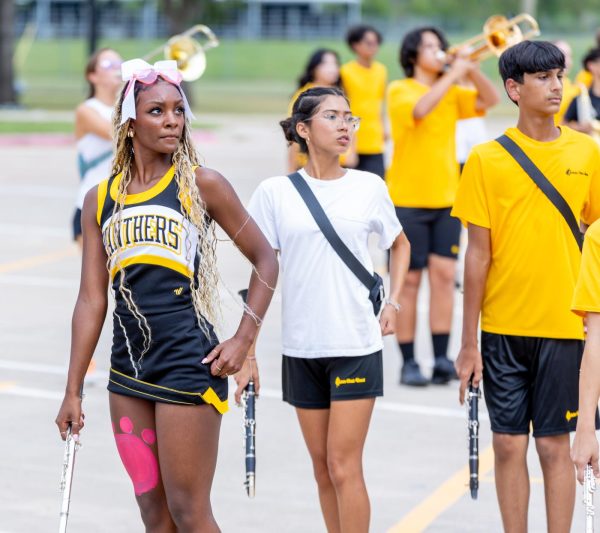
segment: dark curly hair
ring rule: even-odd
[[[415,65],[417,61],[418,49],[421,44],[423,34],[427,32],[435,34],[440,41],[442,50],[447,50],[449,45],[441,30],[432,26],[430,27],[422,27],[411,31],[404,36],[399,53],[399,61],[405,73],[406,77],[413,77],[414,75]]]
[[[308,153],[308,146],[306,140],[297,133],[296,127],[298,123],[307,122],[313,117],[322,101],[328,96],[340,96],[348,100],[342,90],[336,87],[315,87],[302,92],[293,104],[292,115],[279,123],[286,139],[290,145],[294,142],[298,144],[302,153]]]

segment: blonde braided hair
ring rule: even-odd
[[[201,165],[190,134],[191,125],[186,117],[181,139],[177,148],[172,157],[182,216],[199,232],[196,248],[191,251],[189,239],[183,239],[187,246],[185,252],[189,260],[191,254],[197,255],[199,262],[197,270],[190,278],[190,289],[198,325],[210,340],[211,336],[210,325],[220,323],[221,315],[217,290],[219,277],[217,268],[216,249],[217,240],[214,223],[208,214],[196,182],[195,167]],[[134,158],[132,138],[128,136],[130,120],[121,125],[121,111],[125,88],[119,98],[113,118],[114,158],[112,168],[112,175],[122,174],[118,187],[117,196],[108,228],[108,234],[117,245],[120,240],[116,238],[120,231],[123,211],[128,187],[132,180],[131,168]],[[119,283],[118,290],[128,309],[136,319],[144,338],[142,351],[137,361],[133,356],[130,342],[125,329],[119,318],[120,326],[124,333],[131,362],[137,378],[144,356],[150,348],[152,341],[152,332],[146,319],[135,302],[126,282],[124,268],[119,271]],[[111,254],[108,237],[104,243],[108,258],[107,265],[109,272],[119,265],[118,255],[122,248],[118,248]],[[134,87],[136,99],[141,88],[139,83]]]

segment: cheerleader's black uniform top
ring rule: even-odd
[[[198,230],[184,216],[173,165],[162,178],[148,190],[141,193],[127,195],[119,224],[111,224],[121,173],[99,184],[97,219],[109,257],[110,276],[116,302],[113,318],[113,342],[108,390],[115,393],[161,402],[180,404],[212,404],[220,414],[228,410],[227,397],[228,391],[227,380],[211,375],[209,365],[200,362],[218,343],[213,327],[206,322],[207,335],[199,325],[193,304],[190,287],[190,278],[197,275],[199,261],[197,253]],[[122,269],[124,276],[124,284],[136,307],[128,303],[119,289]],[[145,344],[149,349],[143,354]]]

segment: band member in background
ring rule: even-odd
[[[73,219],[73,238],[82,246],[81,213],[84,199],[87,192],[101,181],[110,177],[113,153],[112,138],[112,115],[122,81],[120,71],[122,60],[117,52],[108,48],[103,48],[94,53],[89,59],[86,67],[85,74],[89,87],[88,98],[78,106],[75,112],[75,134],[77,141],[78,164],[81,183],[77,195],[75,212]]]
[[[110,176],[113,156],[112,133],[112,116],[119,91],[122,85],[121,74],[122,59],[117,52],[109,48],[102,48],[90,56],[84,73],[89,86],[88,98],[78,106],[75,112],[75,134],[77,141],[78,166],[80,181],[72,224],[74,240],[82,247],[82,237],[81,216],[84,199],[88,191]],[[92,357],[86,376],[89,384],[95,382],[96,361]]]
[[[299,145],[301,151],[308,154],[308,162],[299,174],[313,192],[340,238],[370,273],[374,271],[368,248],[368,236],[373,233],[378,235],[380,249],[391,248],[390,291],[379,318],[375,314],[366,288],[339,256],[320,230],[299,193],[288,177],[280,176],[263,181],[251,199],[249,210],[273,247],[281,253],[282,283],[283,399],[295,408],[306,444],[311,457],[326,528],[331,532],[368,532],[370,519],[370,505],[363,475],[362,455],[375,399],[383,394],[382,336],[393,333],[399,308],[398,300],[409,262],[410,246],[397,219],[385,185],[376,174],[340,167],[339,156],[348,148],[358,122],[341,90],[337,88],[313,88],[301,94],[295,103],[290,117],[281,123],[286,139]],[[250,362],[244,364],[243,375],[249,375]],[[238,379],[238,391],[246,384]]]
[[[297,89],[290,101],[287,113],[290,117],[295,102],[301,93],[313,87],[341,87],[340,66],[340,59],[338,53],[332,49],[321,48],[312,53],[305,67],[304,71],[297,81]],[[288,172],[293,172],[306,165],[307,159],[306,154],[300,152],[297,144],[293,143],[288,147]]]
[[[341,66],[341,74],[343,89],[349,99],[352,113],[361,119],[360,128],[355,135],[355,150],[357,154],[357,162],[354,168],[374,173],[383,178],[385,170],[384,163],[385,120],[384,111],[384,104],[387,80],[387,68],[375,59],[382,41],[382,36],[374,27],[366,25],[361,25],[350,28],[346,37],[347,44],[355,55],[355,59]]]
[[[559,125],[563,123],[564,116],[570,104],[579,93],[580,92],[580,88],[578,84],[572,82],[568,76],[572,65],[572,50],[570,44],[563,40],[556,40],[553,44],[559,48],[565,57],[565,69],[563,77],[563,88],[561,105],[559,111],[555,116],[555,124]]]
[[[575,79],[575,83],[579,85],[583,85],[589,88],[591,86],[593,79],[592,74],[584,67],[577,74]],[[600,48],[600,29],[597,29],[595,36],[595,41],[594,48]]]
[[[600,395],[600,221],[595,221],[586,232],[580,271],[574,295],[572,306],[573,311],[582,316],[586,316],[586,339],[579,381],[579,413],[576,431],[571,452],[572,459],[576,467],[578,480],[582,483],[584,478],[584,470],[587,464],[591,464],[596,478],[600,477],[598,443],[596,435],[597,426],[596,422],[598,402]]]
[[[600,48],[593,48],[585,56],[582,62],[586,71],[591,73],[592,77],[592,83],[588,90],[582,85],[581,92],[570,104],[564,116],[564,122],[573,129],[586,133],[599,139],[600,133],[600,123],[598,123],[598,117],[600,117]]]
[[[107,310],[107,289],[110,281],[115,297],[113,341],[108,389],[111,415],[117,449],[131,480],[146,531],[219,531],[211,510],[210,491],[216,464],[221,415],[227,411],[227,378],[241,367],[270,300],[279,270],[274,252],[240,202],[231,185],[218,172],[198,166],[198,157],[191,140],[189,120],[191,116],[175,61],[161,61],[152,66],[139,59],[122,64],[123,79],[129,81],[120,96],[114,119],[116,146],[112,177],[90,190],[86,196],[82,213],[83,253],[81,284],[72,322],[72,350],[65,395],[56,422],[63,440],[70,425],[76,438],[84,425],[80,393],[86,369],[96,346]],[[220,344],[212,327],[219,315],[214,223],[219,224],[254,266],[249,288],[247,307],[234,336]]]
[[[583,323],[569,310],[580,264],[579,219],[588,224],[600,217],[600,151],[592,139],[567,127],[556,127],[554,117],[560,107],[565,60],[561,51],[549,42],[525,41],[508,49],[501,55],[499,67],[508,97],[518,106],[519,118],[516,126],[507,130],[502,138],[474,147],[463,170],[452,214],[468,226],[468,244],[465,261],[462,345],[455,365],[460,378],[460,402],[471,377],[476,387],[483,377],[483,389],[493,434],[496,490],[505,531],[526,531],[530,487],[527,464],[527,453],[531,426],[544,478],[548,532],[570,532],[575,496],[575,483],[570,456],[569,432],[576,428],[578,407],[577,384],[583,347]],[[572,225],[500,142],[515,143],[538,168],[567,203],[565,214],[572,218]],[[481,352],[478,347],[478,325],[481,314]]]
[[[392,162],[386,173],[386,180],[397,215],[411,243],[411,259],[410,268],[400,299],[402,310],[399,314],[396,334],[403,361],[400,383],[413,386],[427,385],[428,380],[422,375],[414,354],[418,294],[424,268],[428,268],[430,291],[429,317],[435,360],[431,382],[442,384],[456,377],[454,367],[447,354],[454,299],[456,261],[459,250],[460,222],[450,217],[460,171],[456,160],[455,129],[457,120],[482,115],[484,111],[498,102],[499,96],[491,81],[480,72],[475,61],[469,60],[464,50],[452,59],[448,68],[441,52],[447,49],[448,43],[439,29],[431,26],[410,31],[405,37],[400,48],[400,63],[408,78],[392,82],[388,87],[387,104],[394,146]],[[456,82],[466,77],[474,88],[459,87]]]

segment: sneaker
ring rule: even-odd
[[[422,387],[428,385],[428,380],[422,375],[419,367],[415,360],[409,360],[404,363],[401,370],[400,379],[400,384],[416,387]]]
[[[458,379],[458,377],[452,361],[445,357],[436,357],[435,360],[432,377],[431,379],[431,383],[436,384],[445,384],[452,380]]]

